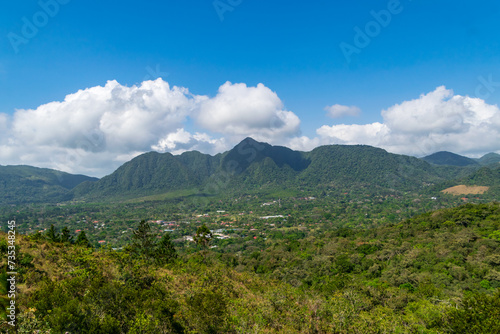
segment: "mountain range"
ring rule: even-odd
[[[87,200],[101,200],[105,198],[129,198],[163,193],[185,189],[195,189],[197,194],[208,194],[224,192],[243,192],[281,188],[312,188],[321,185],[327,185],[348,188],[361,184],[384,188],[413,189],[419,188],[426,182],[438,182],[446,179],[442,170],[414,157],[392,154],[378,148],[360,145],[356,146],[332,145],[319,147],[309,152],[295,151],[285,147],[271,145],[246,138],[232,149],[224,153],[213,156],[196,152],[187,152],[177,156],[167,153],[150,152],[137,157],[121,166],[113,173],[95,182],[85,182],[73,189],[76,197]]]
[[[366,188],[407,191],[420,189],[428,185],[472,176],[483,166],[499,166],[500,154],[490,153],[479,159],[472,159],[448,152],[439,152],[421,159],[409,156],[389,153],[382,149],[364,145],[334,145],[320,146],[309,152],[295,151],[285,147],[271,145],[246,138],[229,151],[212,156],[195,151],[186,152],[179,155],[168,153],[149,152],[141,155],[124,164],[111,174],[100,179],[27,166],[0,166],[0,204],[12,204],[38,202],[56,202],[72,200],[95,201],[121,200],[180,191],[190,191],[194,194],[205,195],[262,191],[277,189],[316,189],[320,187],[332,187],[342,189]],[[497,173],[487,173],[483,171],[483,176],[496,177]]]

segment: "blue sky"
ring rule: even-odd
[[[248,89],[261,83],[265,88],[254,98],[275,100],[270,92],[275,93],[282,105],[276,107],[277,118],[286,123],[282,111],[293,112],[288,130],[262,133],[223,124],[204,124],[202,112],[225,118],[221,114],[201,106],[194,114],[185,111],[175,125],[165,124],[165,131],[157,130],[158,138],[145,140],[141,145],[132,143],[115,151],[101,150],[114,158],[96,158],[97,166],[82,167],[37,155],[29,151],[20,157],[5,153],[0,164],[25,163],[98,175],[109,172],[126,158],[155,147],[161,151],[180,152],[184,149],[197,149],[211,153],[228,148],[238,140],[234,127],[244,134],[253,134],[260,139],[305,150],[321,144],[364,143],[382,147],[397,153],[420,155],[434,149],[445,149],[472,156],[500,149],[492,142],[489,146],[469,144],[477,138],[476,132],[470,135],[467,143],[453,146],[447,141],[436,137],[436,133],[464,131],[473,124],[488,127],[492,134],[496,134],[497,112],[493,108],[500,103],[500,37],[499,4],[494,1],[463,2],[414,0],[366,1],[269,1],[251,0],[113,2],[95,1],[42,0],[42,1],[3,2],[0,6],[0,110],[5,130],[34,126],[17,122],[16,110],[42,114],[40,107],[54,101],[63,101],[67,95],[106,84],[110,79],[125,87],[140,86],[143,81],[162,77],[170,86],[185,87],[193,95],[214,99],[220,94],[219,88],[227,82],[245,84],[247,89],[238,90],[237,96],[247,96]],[[433,115],[440,114],[439,120],[417,114],[411,119],[437,123],[453,114],[465,119],[473,113],[476,120],[465,121],[461,131],[453,123],[449,129],[424,129],[426,139],[433,138],[427,149],[407,150],[390,144],[399,138],[391,135],[400,130],[394,127],[401,119],[405,101],[417,100],[412,110],[437,108]],[[41,135],[31,138],[17,138],[15,145],[3,138],[3,151],[21,150],[32,140],[46,139],[44,150],[52,143],[68,141],[67,146],[58,143],[57,154],[66,155],[73,146],[65,135],[48,139]],[[329,117],[325,108],[333,105],[354,106],[360,111],[354,116],[349,113]],[[190,139],[171,139],[175,143],[161,146],[159,142],[180,129],[179,124]],[[342,43],[356,47],[358,51],[347,59],[341,49]],[[355,45],[358,30],[369,35],[367,43]],[[192,137],[195,132],[208,136],[204,146]],[[387,127],[375,139],[373,132],[377,122]],[[377,23],[374,13],[386,19],[389,12],[390,22]],[[26,22],[34,25],[37,31],[27,34]],[[71,114],[75,108],[60,108],[59,113]],[[49,124],[33,131],[52,132]],[[61,122],[71,120],[71,115],[63,115]],[[233,117],[229,121],[238,123],[245,120]],[[358,125],[340,129],[337,125]],[[399,106],[394,112],[381,112]],[[44,114],[58,117],[56,111]],[[473,103],[473,110],[465,110]],[[413,136],[408,141],[422,138]]]

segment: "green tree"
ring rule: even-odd
[[[209,244],[212,239],[212,233],[204,223],[202,226],[198,228],[195,236],[194,237],[195,242],[203,249],[202,253],[203,257],[203,262],[205,262],[206,261],[207,249],[209,246]]]
[[[500,333],[500,290],[492,295],[481,293],[467,293],[462,301],[463,305],[461,308],[451,310],[449,314],[449,326],[453,333]]]
[[[68,227],[64,227],[61,231],[61,235],[60,238],[61,242],[66,243],[73,243],[73,236],[71,236],[70,231]]]
[[[196,234],[194,238],[195,242],[204,249],[207,249],[211,240],[213,236],[212,233],[204,223],[202,226],[198,228]]]
[[[51,224],[50,229],[47,231],[46,236],[50,241],[55,242],[61,242],[59,234],[57,233],[53,224]]]
[[[155,255],[155,259],[159,264],[167,263],[171,262],[177,258],[177,253],[175,248],[173,244],[169,233],[165,233],[159,242],[156,247]]]
[[[142,257],[146,259],[150,259],[154,254],[155,239],[155,235],[151,232],[151,228],[149,224],[143,219],[139,224],[137,230],[133,231],[133,239],[131,247],[131,251]]]
[[[81,231],[78,235],[76,240],[75,243],[77,245],[83,246],[86,247],[92,247],[85,233],[85,231]]]

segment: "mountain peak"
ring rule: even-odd
[[[269,144],[262,142],[260,142],[256,140],[251,137],[247,137],[241,141],[235,146],[244,145],[250,145],[254,146],[259,145],[269,145]]]
[[[309,165],[310,161],[303,156],[299,151],[294,151],[289,148],[281,146],[273,146],[267,143],[259,142],[248,136],[226,154],[224,158],[224,164],[234,165],[238,166],[237,173],[239,173],[247,169],[251,164],[263,161],[267,158],[270,158],[280,169],[286,164],[295,171],[299,171],[305,169]]]
[[[427,156],[422,158],[422,160],[426,161],[432,164],[439,165],[443,165],[458,166],[462,167],[467,166],[477,165],[478,163],[473,159],[463,156],[451,152],[445,151],[440,151]]]
[[[481,158],[475,160],[477,161],[482,165],[498,165],[500,162],[500,155],[496,153],[488,153],[481,157]]]

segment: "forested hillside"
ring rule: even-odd
[[[212,165],[215,164],[218,157],[213,157],[196,152],[192,152],[186,153],[180,156],[174,156],[169,153],[165,153],[149,152],[133,159],[123,165],[110,175],[106,176],[96,182],[87,182],[82,184],[74,190],[75,197],[79,199],[85,199],[90,197],[93,200],[109,200],[115,197],[140,196],[148,195],[180,189],[188,189],[195,186],[199,186],[214,169]]]
[[[453,180],[446,181],[428,189],[432,191],[437,190],[441,190],[445,189],[449,187],[460,185],[471,186],[482,186],[487,188],[488,190],[484,196],[492,200],[496,200],[500,198],[500,167],[491,168],[494,166],[489,167],[482,167],[474,172],[464,176],[459,177]]]
[[[86,333],[422,333],[500,333],[500,204],[492,203],[476,205],[468,204],[456,208],[434,211],[397,223],[371,229],[349,229],[313,230],[307,235],[302,235],[300,225],[280,228],[277,235],[264,243],[262,249],[246,249],[243,243],[241,250],[228,252],[211,248],[211,234],[200,225],[196,236],[198,248],[175,248],[167,233],[159,240],[145,222],[136,225],[132,242],[122,250],[91,249],[79,234],[75,245],[67,233],[58,234],[51,230],[44,234],[18,237],[17,252],[20,266],[18,280],[19,329],[23,332]],[[6,236],[1,234],[0,251],[7,252]]]
[[[18,204],[22,203],[51,202],[65,201],[70,200],[73,196],[70,192],[74,187],[85,181],[95,181],[98,179],[82,175],[75,175],[50,169],[32,167],[30,166],[0,166],[0,204]]]

